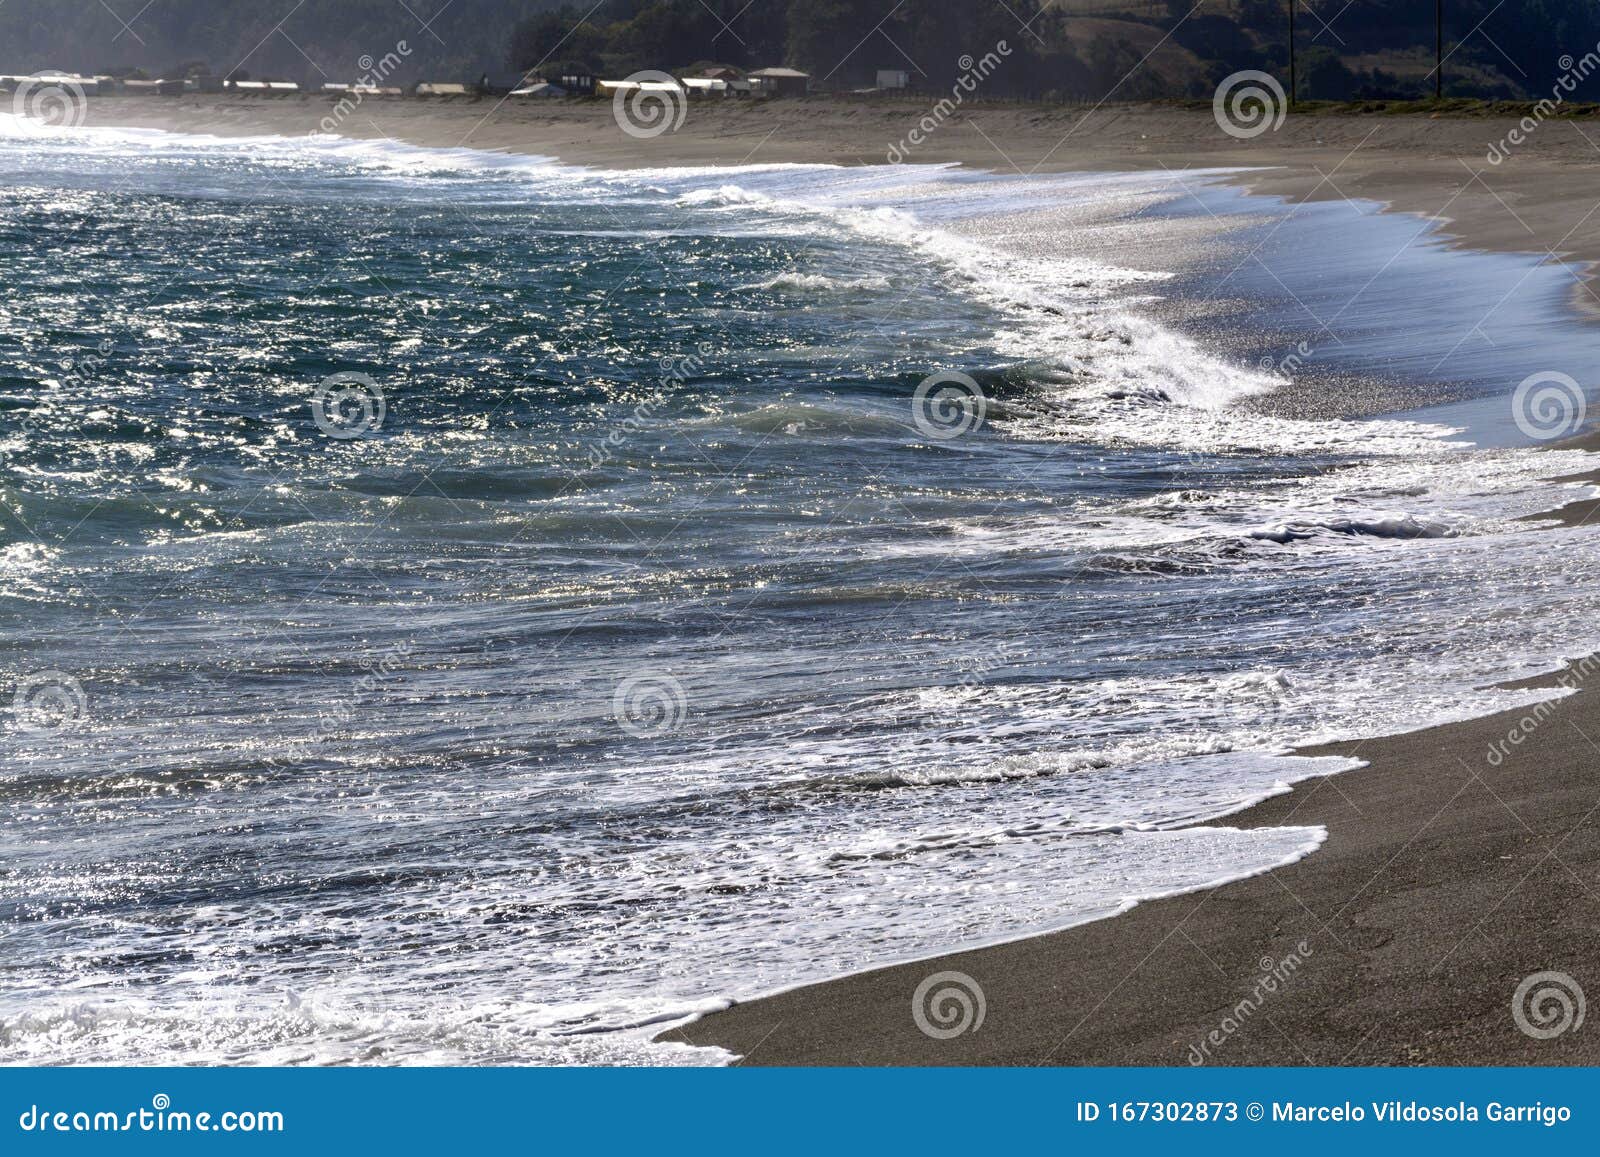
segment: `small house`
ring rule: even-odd
[[[906,89],[910,82],[910,73],[906,70],[889,70],[881,69],[877,71],[875,87],[879,90],[897,90]]]
[[[676,79],[639,81],[624,79],[622,80],[600,80],[596,82],[596,92],[603,96],[612,96],[618,93],[655,92],[681,94],[685,91],[683,85]]]
[[[159,79],[155,80],[129,79],[123,82],[121,91],[130,96],[176,96],[184,93],[185,81],[178,79]]]
[[[747,77],[753,94],[764,96],[805,96],[809,90],[809,74],[791,68],[775,67],[762,69],[749,73]]]
[[[235,80],[230,83],[230,87],[237,92],[246,95],[288,95],[300,92],[300,85],[296,82],[268,80]]]
[[[464,97],[477,95],[475,87],[462,83],[451,83],[423,82],[416,86],[416,95],[420,97]]]
[[[696,77],[683,77],[681,81],[682,86],[691,97],[727,96],[730,91],[728,80],[718,78]]]
[[[576,95],[593,95],[596,90],[597,80],[592,74],[584,73],[568,73],[562,75],[557,82],[558,86],[567,92]]]

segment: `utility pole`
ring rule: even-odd
[[[1443,60],[1442,45],[1442,18],[1443,0],[1436,0],[1436,58],[1435,81],[1435,100],[1442,100],[1442,64]]]
[[[1296,77],[1295,38],[1294,32],[1295,22],[1295,8],[1299,0],[1288,0],[1288,31],[1289,77],[1288,106],[1292,109],[1296,102],[1297,88]]]

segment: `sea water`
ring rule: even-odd
[[[212,137],[0,126],[0,796],[0,1059],[21,1063],[716,1063],[724,1054],[650,1037],[730,999],[1069,925],[1314,854],[1321,828],[1234,829],[1229,812],[1350,761],[1283,758],[1294,744],[1394,732],[1531,700],[1488,684],[1549,666],[1594,640],[1596,532],[1520,521],[1591,489],[1543,481],[1594,466],[1521,433],[1508,399],[1524,374],[1573,364],[1592,348],[1561,266],[1452,251],[1429,224],[1345,203],[1295,207],[1244,195],[1212,173],[995,177],[936,167],[751,166],[607,172],[542,160],[347,141]]]

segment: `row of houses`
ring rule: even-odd
[[[526,76],[508,86],[491,84],[487,75],[477,84],[446,82],[420,82],[406,87],[328,82],[316,87],[283,80],[238,80],[211,75],[174,79],[132,79],[64,73],[39,74],[28,76],[0,76],[0,92],[14,92],[21,84],[51,84],[76,87],[87,95],[174,96],[189,93],[231,93],[273,96],[320,92],[335,97],[358,94],[362,97],[466,97],[499,96],[526,98],[604,95],[640,90],[671,90],[695,97],[736,96],[754,97],[803,96],[809,92],[810,75],[797,70],[779,67],[761,69],[745,74],[731,68],[715,67],[693,76],[673,77],[654,73],[662,79],[605,80],[588,74],[568,74],[553,78]]]
[[[653,91],[679,93],[689,97],[756,97],[805,96],[809,90],[809,74],[787,68],[766,68],[741,76],[730,69],[714,69],[697,76],[670,77],[665,74],[654,74],[649,79],[594,80],[592,91],[606,97],[638,91],[647,92]]]
[[[180,79],[143,79],[116,77],[105,75],[88,76],[74,73],[39,73],[27,75],[0,75],[0,92],[11,92],[22,86],[51,85],[76,88],[87,95],[149,95],[174,96],[189,92],[218,93],[229,91],[288,94],[302,92],[302,86],[295,82],[283,81],[226,80],[216,76],[203,76]]]

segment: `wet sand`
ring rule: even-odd
[[[1584,689],[1563,700],[1495,767],[1487,757],[1533,709],[1388,738],[1312,749],[1304,754],[1352,755],[1369,762],[1363,769],[1308,781],[1225,822],[1242,827],[1321,824],[1330,832],[1323,848],[1295,865],[1208,891],[1141,904],[1124,915],[1046,936],[854,976],[733,1007],[665,1037],[721,1046],[756,1064],[1182,1065],[1569,1064],[1600,1064],[1600,1033],[1593,1024],[1543,1041],[1521,1032],[1512,1016],[1513,995],[1525,976],[1551,970],[1567,973],[1591,994],[1600,990],[1600,695]],[[931,1039],[912,1020],[913,993],[930,974],[949,970],[970,975],[985,995],[982,1027],[950,1039]],[[1280,974],[1275,992],[1259,988],[1264,965]],[[1600,669],[1589,665],[1566,676],[1579,686]]]

